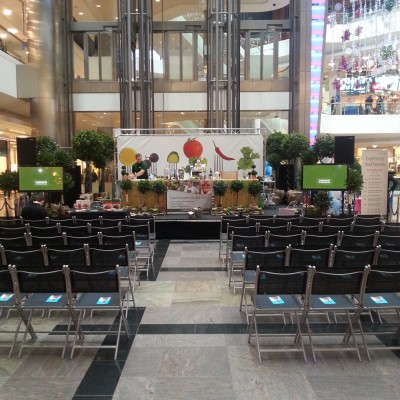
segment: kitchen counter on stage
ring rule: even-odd
[[[245,207],[254,204],[254,199],[247,191],[247,184],[253,180],[243,180],[244,186],[237,194],[229,188],[229,184],[233,181],[228,179],[220,180],[227,183],[228,188],[224,196],[213,195],[213,182],[218,182],[210,179],[192,179],[193,187],[188,187],[188,180],[173,180],[163,179],[168,192],[158,195],[151,189],[142,195],[138,189],[139,180],[133,180],[133,188],[121,194],[122,202],[123,207],[139,208],[144,206],[148,208],[154,208],[157,204],[161,210],[174,211],[183,211],[192,209],[196,207],[200,207],[205,210],[210,209],[220,203],[224,207],[240,206]],[[151,187],[153,181],[149,181]]]

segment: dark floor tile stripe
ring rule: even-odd
[[[112,349],[99,349],[75,393],[72,400],[112,400],[114,392],[119,380],[135,336],[139,330],[141,320],[144,314],[145,308],[136,308],[129,311],[127,319],[131,332],[131,338],[129,339],[124,335],[121,336],[117,360],[113,360],[114,352]],[[151,269],[148,280],[155,281],[157,277],[169,245],[169,240],[160,240],[157,244],[157,251],[154,258],[154,273]],[[115,339],[115,335],[107,335],[103,342],[105,344],[110,341]],[[84,326],[85,328],[97,330],[95,326],[89,324]],[[119,317],[116,317],[113,327],[117,322]],[[141,277],[143,281],[147,277]]]

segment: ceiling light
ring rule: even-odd
[[[4,9],[3,12],[4,15],[7,16],[11,15],[12,14],[12,10],[8,9]]]
[[[17,34],[18,32],[19,31],[15,28],[8,28],[7,31],[13,34]]]
[[[8,36],[6,34],[2,33],[1,35],[0,33],[0,38],[3,39],[4,39]]]
[[[372,149],[373,147],[374,149],[378,147],[378,145],[372,145]]]
[[[100,4],[96,4],[96,7],[99,8],[102,6]]]
[[[77,13],[80,15],[84,15],[84,13],[82,12]]]

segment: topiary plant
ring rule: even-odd
[[[218,195],[219,197],[218,207],[221,207],[222,205],[222,198],[225,194],[227,190],[228,186],[226,182],[221,180],[217,180],[213,182],[213,187],[214,195]]]
[[[319,191],[314,195],[313,200],[313,204],[317,209],[322,216],[326,216],[329,209],[331,207],[333,198],[329,196],[329,192],[327,191]]]
[[[125,195],[125,202],[127,206],[128,200],[128,191],[132,189],[133,187],[133,181],[130,179],[126,179],[119,182],[120,187]]]
[[[151,190],[151,184],[149,180],[145,179],[140,179],[137,186],[138,190],[142,195],[143,201],[143,208],[145,205],[145,194]]]
[[[247,190],[250,195],[253,196],[255,204],[257,204],[257,196],[261,193],[262,189],[262,187],[261,183],[257,180],[251,180],[247,185]]]
[[[244,185],[243,181],[241,180],[236,179],[232,181],[231,181],[229,185],[229,187],[235,194],[236,192],[236,197],[235,206],[239,205],[238,204],[238,202],[239,192],[243,189]]]
[[[153,181],[151,186],[153,193],[154,191],[157,195],[157,200],[158,206],[160,203],[160,195],[161,195],[167,191],[167,187],[163,180],[157,180]]]

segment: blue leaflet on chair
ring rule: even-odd
[[[96,304],[103,305],[108,304],[110,302],[111,298],[112,297],[100,297],[97,302]]]
[[[371,296],[371,298],[375,303],[380,304],[386,304],[388,303],[386,299],[384,297],[380,296]]]
[[[272,296],[274,297],[269,297],[270,300],[272,304],[284,304],[284,300],[279,296]]]
[[[322,303],[328,305],[332,305],[337,303],[330,297],[321,297],[319,298]]]
[[[14,295],[14,294],[5,293],[0,295],[0,300],[1,302],[5,302],[11,299]]]
[[[52,295],[48,297],[45,302],[54,303],[58,302],[61,299],[62,295]]]

